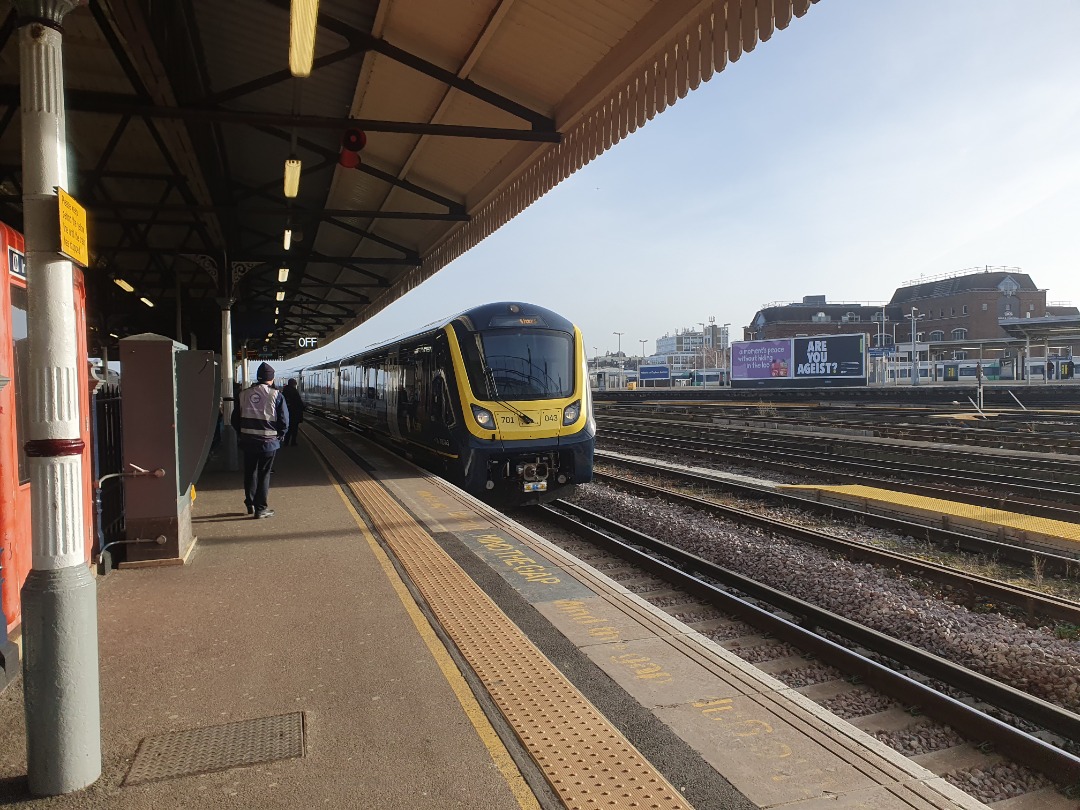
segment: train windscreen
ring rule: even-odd
[[[565,332],[550,330],[500,330],[459,334],[468,375],[473,392],[478,399],[495,400],[531,400],[564,398],[570,396],[574,389],[573,336]]]

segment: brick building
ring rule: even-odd
[[[754,340],[824,334],[869,333],[871,346],[902,346],[911,342],[912,312],[916,317],[917,341],[926,345],[931,359],[962,359],[973,352],[996,352],[1005,361],[1016,355],[1016,341],[1000,326],[999,319],[1037,319],[1049,316],[1078,316],[1077,307],[1048,305],[1046,290],[1038,288],[1029,275],[1014,268],[987,268],[978,272],[967,271],[910,282],[895,290],[889,302],[884,304],[827,303],[825,296],[805,296],[801,302],[767,305],[758,311],[744,333],[744,338]],[[1065,340],[1060,346],[1046,347],[1049,353],[1080,353],[1080,341]]]

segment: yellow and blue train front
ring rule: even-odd
[[[522,403],[473,402],[468,404],[469,437],[464,461],[465,489],[474,492],[486,491],[494,495],[512,497],[522,503],[538,502],[554,498],[564,487],[592,480],[595,429],[587,396],[566,402]]]

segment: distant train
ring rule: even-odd
[[[0,607],[8,625],[7,630],[13,630],[21,621],[20,589],[31,567],[32,557],[30,491],[30,466],[25,448],[30,423],[29,392],[30,381],[26,271],[23,236],[17,231],[0,222],[0,250],[3,254],[0,270]],[[80,437],[84,443],[82,454],[82,496],[84,515],[84,543],[88,558],[93,543],[92,478],[89,389],[89,364],[87,360],[85,289],[82,271],[73,266],[74,322],[77,334],[77,351],[81,361],[77,368]]]
[[[307,367],[300,372],[302,395],[307,406],[352,422],[375,433],[471,494],[520,505],[549,502],[569,487],[592,480],[595,428],[583,341],[578,327],[550,310],[528,304],[505,302],[479,306],[404,337],[340,360]]]

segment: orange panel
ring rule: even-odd
[[[18,478],[18,445],[25,437],[16,436],[15,394],[11,299],[11,286],[25,288],[25,281],[10,273],[10,252],[24,253],[23,235],[0,222],[0,374],[13,379],[0,393],[0,561],[4,567],[3,611],[9,622],[8,631],[18,625],[21,617],[20,590],[31,568],[32,557],[29,484],[20,484]],[[74,267],[74,295],[77,335],[77,362],[80,396],[80,435],[85,445],[83,453],[83,493],[86,560],[90,558],[94,536],[92,492],[90,388],[85,309],[85,286],[82,271]]]

